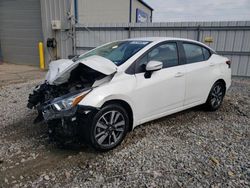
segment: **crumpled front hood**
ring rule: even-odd
[[[45,78],[48,83],[52,85],[58,85],[67,81],[69,78],[71,70],[72,70],[79,64],[72,61],[73,60],[65,59],[59,59],[61,60],[52,61],[49,65],[49,70]]]
[[[116,72],[117,70],[117,66],[111,61],[105,58],[100,56],[94,55],[78,61],[74,62],[72,60],[66,59],[62,59],[54,61],[52,61],[49,65],[49,70],[46,76],[46,80],[49,84],[54,85],[58,85],[67,82],[70,76],[71,71],[77,67],[79,63],[81,63],[85,65],[94,70],[106,75],[110,75]]]

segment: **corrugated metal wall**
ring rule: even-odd
[[[57,50],[52,50],[45,47],[46,61],[47,63],[54,59],[59,58],[66,58],[69,56],[68,55],[72,54],[72,37],[72,33],[70,30],[70,22],[67,14],[68,12],[72,13],[73,7],[74,7],[73,0],[40,0],[41,4],[42,22],[43,33],[44,43],[46,47],[46,44],[47,38],[56,38],[57,40]],[[52,20],[60,20],[62,25],[62,30],[54,31],[52,30],[51,23]]]
[[[19,64],[24,64],[39,65],[38,51],[37,46],[38,42],[42,40],[42,26],[41,21],[40,0],[0,0],[0,40],[2,52],[3,60],[7,62]]]
[[[106,23],[127,22],[129,22],[129,0],[105,0],[105,3],[103,3],[99,0],[78,0],[78,14],[79,12],[78,19],[79,17],[78,22],[81,23],[87,23],[85,22],[92,23],[101,23],[99,22]]]
[[[72,8],[74,8],[73,0],[0,0],[0,36],[1,48],[4,61],[19,64],[27,64],[39,66],[38,42],[42,41],[44,42],[45,50],[46,64],[57,58],[67,58],[72,52],[72,40],[73,34],[70,27],[70,22],[67,13],[72,14]],[[48,38],[56,38],[57,42],[57,50],[49,50],[46,46],[46,42]],[[53,31],[51,25],[51,20],[60,20],[62,24],[62,30]]]
[[[204,42],[204,37],[212,37],[214,41],[209,45],[219,53],[228,57],[232,60],[232,74],[239,76],[250,76],[250,21],[239,21],[235,22],[181,22],[159,23],[114,24],[90,24],[78,25],[76,33],[77,40],[76,45],[78,55],[104,43],[116,40],[138,37],[149,37],[154,36],[187,38],[197,40]]]

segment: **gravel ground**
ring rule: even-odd
[[[217,112],[207,112],[199,107],[184,111],[140,126],[128,134],[124,142],[115,150],[105,153],[97,153],[84,146],[73,146],[67,149],[60,149],[49,143],[46,132],[47,126],[43,123],[37,125],[31,124],[37,113],[26,108],[27,97],[32,89],[39,81],[32,81],[28,83],[10,85],[0,88],[0,102],[1,106],[0,119],[0,187],[119,187],[246,187],[250,187],[250,79],[234,78],[232,86],[224,100],[222,107]]]

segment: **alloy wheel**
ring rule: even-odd
[[[98,144],[104,147],[111,147],[120,141],[125,131],[125,119],[123,115],[123,114],[118,111],[114,110],[110,111],[109,111],[102,115],[98,120],[95,126],[94,136]]]
[[[215,108],[216,108],[221,104],[223,97],[223,89],[221,85],[219,84],[215,86],[212,91],[211,96],[211,105]]]

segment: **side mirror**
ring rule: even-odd
[[[150,61],[146,66],[146,71],[144,76],[146,77],[144,78],[150,78],[152,74],[152,72],[157,71],[163,68],[163,63],[159,61]]]
[[[161,69],[162,69],[163,65],[163,63],[159,61],[150,61],[146,66],[146,71],[157,71]]]

